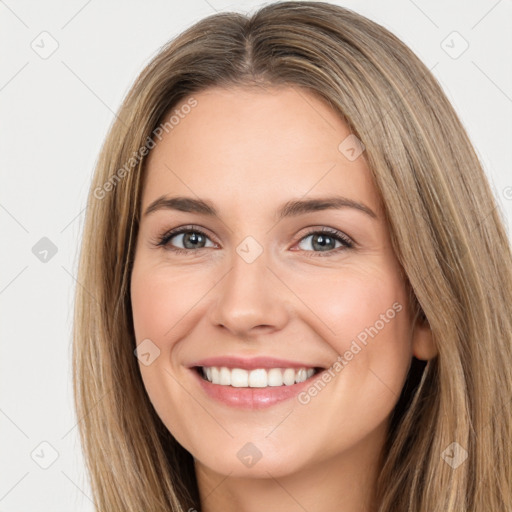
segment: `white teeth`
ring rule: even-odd
[[[307,378],[306,371],[305,369],[299,369],[296,375],[296,382],[304,382],[306,379]]]
[[[249,378],[249,374],[247,370],[235,368],[231,372],[231,385],[234,387],[248,387]]]
[[[229,369],[221,366],[220,371],[220,379],[219,384],[224,385],[231,385],[231,373]]]
[[[267,387],[268,380],[267,375],[267,371],[264,369],[254,369],[249,374],[249,387]]]
[[[293,385],[295,382],[295,373],[296,373],[294,369],[289,368],[284,371],[283,376],[283,383],[286,385]]]
[[[268,382],[268,386],[282,386],[283,384],[283,375],[282,371],[278,368],[273,368],[269,370],[268,370],[267,374]]]
[[[279,368],[247,370],[239,368],[230,369],[226,367],[202,367],[202,373],[206,380],[214,384],[227,386],[240,387],[251,387],[255,388],[274,387],[285,385],[287,386],[302,382],[316,374],[314,368],[299,368],[301,369],[287,368],[283,369]]]

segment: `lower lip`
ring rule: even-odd
[[[312,380],[316,378],[318,374],[314,375],[305,381],[291,385],[273,386],[262,388],[239,388],[230,386],[214,384],[204,379],[195,369],[191,369],[201,387],[208,396],[213,399],[224,404],[234,407],[249,409],[262,409],[293,398],[300,393],[303,389],[311,384]]]

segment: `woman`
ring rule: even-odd
[[[510,246],[489,185],[461,123],[432,75],[408,48],[384,28],[347,9],[320,2],[285,2],[267,5],[250,17],[225,12],[202,20],[169,43],[142,72],[124,102],[105,142],[90,192],[77,287],[74,341],[75,398],[83,447],[98,510],[205,511],[303,510],[405,512],[512,510],[511,418],[512,376],[508,366],[512,353],[512,268]]]

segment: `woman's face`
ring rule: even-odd
[[[402,389],[413,353],[418,357],[427,354],[430,341],[424,328],[411,325],[410,307],[377,192],[357,141],[335,112],[309,92],[291,87],[263,89],[208,89],[177,105],[173,123],[149,155],[135,259],[131,282],[131,297],[140,371],[150,400],[167,428],[203,469],[230,476],[284,476],[332,461],[350,460],[363,466],[376,457],[384,439],[388,419]],[[185,228],[183,233],[164,235],[175,228]]]

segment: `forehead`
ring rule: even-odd
[[[379,211],[379,199],[363,155],[352,161],[338,146],[350,136],[354,137],[339,115],[313,93],[297,87],[210,88],[192,96],[196,103],[193,108],[183,108],[191,98],[187,98],[173,108],[166,119],[173,115],[173,122],[149,154],[147,165],[142,208],[163,194],[195,195],[220,204],[238,201],[241,207],[249,208],[248,199],[254,205],[268,204],[271,200],[280,203],[293,197],[324,195],[336,193],[365,202],[375,211]]]

